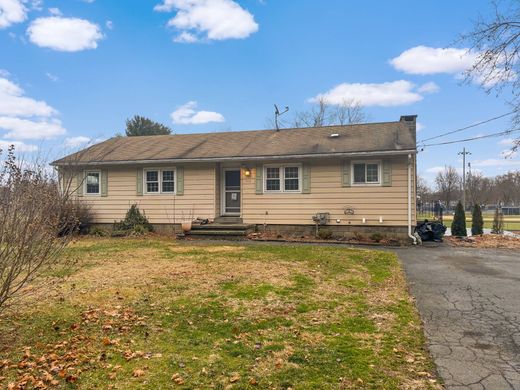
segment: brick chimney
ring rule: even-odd
[[[414,135],[416,132],[416,121],[417,115],[404,115],[400,117],[400,121],[403,122],[405,122],[409,128],[413,133]]]

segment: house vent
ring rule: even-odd
[[[339,136],[339,134],[337,133],[333,133],[328,137],[333,138],[338,138]]]

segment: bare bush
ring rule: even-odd
[[[0,311],[6,308],[13,298],[19,296],[27,284],[43,273],[61,264],[62,260],[60,253],[77,227],[76,216],[64,215],[64,207],[70,200],[67,193],[60,191],[58,183],[44,165],[29,165],[17,160],[14,153],[14,147],[10,147],[4,157],[4,161],[0,169]],[[0,149],[0,159],[3,153]]]

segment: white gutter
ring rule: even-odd
[[[411,179],[412,172],[412,154],[408,154],[408,187],[407,191],[408,199],[408,237],[410,237],[413,241],[413,245],[417,245],[417,239],[412,233],[412,177]]]
[[[90,161],[86,162],[76,161],[53,163],[49,165],[56,166],[62,166],[73,165],[77,166],[94,165],[124,165],[174,163],[210,162],[243,161],[283,160],[292,159],[320,158],[339,157],[359,157],[374,156],[397,155],[416,153],[416,149],[409,149],[407,150],[373,151],[374,152],[348,152],[326,153],[305,154],[266,156],[223,157],[189,158],[184,159],[180,158],[162,159],[129,160],[109,161]]]

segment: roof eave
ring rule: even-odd
[[[120,160],[79,162],[55,161],[50,164],[52,166],[66,166],[70,165],[87,166],[110,165],[130,165],[174,163],[220,162],[239,161],[254,161],[275,160],[298,159],[319,158],[342,157],[371,157],[380,156],[413,154],[417,153],[416,149],[402,149],[400,150],[376,151],[354,152],[341,152],[306,154],[254,156],[224,157],[190,158],[153,159],[141,160]]]

